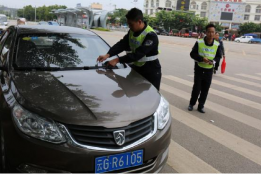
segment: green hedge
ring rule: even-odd
[[[100,28],[94,28],[95,30],[104,31],[109,31],[111,30],[107,29],[99,27]]]

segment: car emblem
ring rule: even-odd
[[[122,146],[125,142],[125,130],[118,130],[120,131],[115,131],[113,132],[114,138],[115,141],[117,145]]]

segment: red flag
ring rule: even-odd
[[[225,73],[226,65],[226,61],[224,56],[221,67],[221,72],[222,74]]]

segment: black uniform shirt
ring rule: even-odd
[[[157,34],[153,32],[147,34],[142,45],[135,50],[135,53],[130,53],[123,56],[119,58],[119,62],[122,63],[129,63],[134,62],[139,60],[145,56],[150,57],[148,56],[153,56],[158,54],[158,46],[159,42]],[[129,38],[130,30],[124,37],[123,39],[122,39],[112,47],[111,48],[108,53],[111,57],[120,53],[123,51],[130,51]],[[142,71],[149,71],[155,69],[159,69],[161,68],[158,58],[157,60],[151,61],[146,62],[144,66],[140,68],[144,70]],[[145,29],[147,26],[146,22],[143,30],[134,34],[135,37],[139,36]]]

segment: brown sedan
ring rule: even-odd
[[[90,173],[119,172],[159,172],[167,161],[171,132],[171,117],[168,103],[160,93],[146,80],[125,64],[119,64],[115,67],[109,67],[105,64],[97,64],[96,60],[98,56],[108,52],[109,46],[101,38],[91,31],[71,27],[47,26],[13,26],[8,28],[1,38],[0,43],[1,48],[0,75],[1,80],[0,89],[1,166],[1,170],[5,172],[79,172]]]

